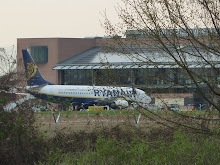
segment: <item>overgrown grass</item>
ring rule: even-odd
[[[48,152],[47,158],[45,162],[41,162],[41,164],[151,164],[206,164],[219,164],[220,154],[220,148],[219,139],[214,136],[207,138],[196,135],[186,133],[180,129],[174,132],[173,139],[170,143],[164,140],[157,137],[156,136],[154,141],[150,141],[147,137],[138,138],[132,137],[131,136],[130,141],[115,138],[111,137],[111,138],[101,135],[99,135],[93,147],[88,145],[84,151],[72,152],[64,152],[61,148]]]
[[[6,102],[6,98],[0,98],[0,104],[5,104]]]
[[[38,130],[34,125],[34,120],[33,115],[34,114],[29,111],[7,112],[0,110],[0,164],[33,164],[33,162],[37,162],[40,158],[42,159],[47,151],[47,145],[46,141],[44,137]]]
[[[178,129],[174,130],[159,126],[143,132],[142,129],[130,126],[124,127],[123,128],[118,125],[114,127],[106,127],[96,128],[90,132],[82,131],[78,132],[64,131],[57,132],[49,138],[43,135],[36,127],[34,118],[35,114],[30,111],[21,109],[17,112],[10,112],[0,111],[0,164],[218,164],[220,157],[220,139],[218,130],[213,130],[213,134],[196,134],[191,131],[190,133],[185,130]],[[65,111],[67,112],[56,112],[56,114],[61,113],[62,116],[74,115],[75,112]],[[119,115],[121,111],[109,111],[108,113]],[[40,112],[41,115],[51,115],[51,112]],[[78,112],[78,115],[84,115],[89,112]],[[134,111],[124,111],[123,114],[127,113],[132,114]],[[157,112],[164,116],[164,111],[157,111]],[[95,115],[98,111],[90,111]],[[106,111],[102,111],[104,115],[110,115],[105,113]]]
[[[220,113],[216,110],[213,110],[212,112],[204,110],[202,111],[197,110],[193,111],[175,111],[175,112],[168,110],[169,111],[161,110],[149,110],[152,112],[160,116],[164,116],[166,114],[168,117],[173,116],[174,113],[178,113],[183,115],[196,116],[207,116],[205,115],[210,114],[214,116],[220,115],[218,114]],[[124,115],[130,115],[134,113],[137,115],[137,114],[142,113],[148,113],[148,111],[144,110],[134,110],[136,111],[130,110],[125,110],[127,109],[120,110],[116,109],[118,110],[103,110],[97,111],[99,110],[85,111],[77,111],[77,116],[78,115],[85,115],[89,114],[91,115],[95,115],[98,113],[102,114],[103,115],[117,115],[117,116],[121,114]],[[56,111],[54,112],[57,116],[60,112],[62,116],[74,115],[76,112],[74,111]],[[35,113],[43,115],[47,114],[51,114],[53,112],[49,111],[38,111],[40,112],[35,112]]]

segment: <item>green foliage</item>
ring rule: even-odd
[[[122,129],[118,126],[110,129],[104,128],[102,130],[98,129],[91,132],[58,132],[48,139],[42,136],[34,126],[34,114],[30,111],[19,111],[17,112],[1,112],[0,119],[0,156],[1,154],[0,164],[67,164],[149,164],[185,164],[187,161],[187,164],[218,164],[219,162],[220,153],[219,134],[216,134],[212,136],[199,135],[185,132],[181,130],[178,130],[174,132],[168,129],[155,128],[147,133],[137,129]],[[68,116],[73,112],[61,112]],[[45,114],[49,112],[44,113],[40,112],[41,114]],[[169,136],[169,141],[166,137]]]
[[[173,137],[174,139],[172,143],[168,143],[164,141],[159,139],[153,143],[151,143],[145,139],[138,139],[134,138],[130,143],[128,143],[122,140],[119,141],[113,138],[113,139],[104,138],[103,136],[99,136],[97,140],[94,148],[87,148],[84,152],[71,153],[69,152],[65,154],[59,149],[55,152],[49,152],[48,157],[46,164],[151,164],[185,164],[187,161],[187,164],[218,164],[220,156],[220,145],[218,141],[215,137],[203,138],[205,137],[194,136],[187,134],[181,130],[175,132]]]
[[[65,116],[67,117],[71,116],[72,112],[71,114],[71,111],[66,111]]]
[[[41,157],[41,154],[45,153],[45,142],[43,137],[38,131],[34,125],[34,121],[33,114],[31,111],[26,111],[10,112],[0,111],[0,156],[1,154],[0,164],[31,164],[39,159],[45,157],[42,155]]]
[[[78,159],[75,158],[73,154],[69,153],[63,153],[61,149],[58,148],[54,151],[49,151],[48,155],[45,162],[41,162],[38,164],[43,165],[53,165],[58,164],[56,165],[60,164],[58,165],[63,164],[76,164]]]
[[[0,104],[5,104],[6,102],[6,98],[0,98]]]

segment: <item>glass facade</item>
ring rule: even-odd
[[[93,70],[94,74],[94,83],[97,85],[128,85],[132,83],[132,70],[130,69],[105,69],[107,70],[101,69]]]
[[[80,70],[74,69],[76,70],[66,70],[62,71],[62,78],[61,80],[62,84],[71,85],[122,85],[129,86],[133,84],[142,86],[147,85],[151,87],[166,87],[175,85],[179,86],[183,86],[187,85],[189,86],[193,86],[195,81],[200,84],[204,84],[210,81],[214,84],[219,83],[220,79],[219,69],[203,68],[196,68],[190,69],[193,74],[189,75],[186,70],[178,68],[152,68],[142,69],[108,69]]]
[[[28,51],[32,57],[34,59],[35,63],[47,63],[48,61],[48,47],[46,46],[30,46],[29,48],[28,46]]]
[[[93,78],[92,74],[92,70],[63,70],[61,74],[62,74],[61,79],[61,84],[66,85],[92,85]]]

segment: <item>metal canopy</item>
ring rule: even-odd
[[[78,69],[76,70],[87,69],[138,69],[155,68],[179,68],[181,67],[177,65],[173,65],[167,64],[169,65],[108,65],[110,66],[104,65],[82,65],[66,66],[57,66],[52,69],[55,70],[71,70]],[[192,68],[210,68],[213,66],[208,65],[202,66],[204,65],[194,65],[192,64],[187,67]],[[216,64],[218,65],[213,65],[217,68],[220,68],[220,64]]]
[[[79,67],[77,66],[72,66],[68,69],[77,69]]]
[[[61,69],[63,70],[68,69],[72,66],[65,66]]]
[[[121,69],[154,68],[180,68],[180,66],[176,65],[175,61],[174,60],[169,58],[169,56],[165,53],[157,49],[149,48],[144,49],[144,52],[140,52],[138,57],[136,58],[130,59],[130,57],[136,57],[135,51],[137,51],[135,49],[128,54],[124,54],[115,52],[111,52],[107,53],[104,51],[102,47],[94,47],[90,49],[76,55],[68,59],[57,64],[53,69],[54,70],[83,69]],[[189,56],[189,58],[186,54],[186,60],[189,68],[208,68],[213,67],[205,63],[201,63],[204,61],[200,61],[198,64],[198,59],[194,58],[190,58],[193,56]],[[214,63],[213,65],[218,68],[220,67],[220,63]],[[214,55],[210,55],[210,59],[211,58],[215,61]],[[178,60],[178,55],[174,54],[176,57]],[[217,58],[215,62],[218,62]],[[204,52],[204,56],[206,57]],[[143,58],[146,57],[148,58]]]
[[[54,70],[61,70],[63,66],[57,66],[52,69]]]
[[[79,66],[75,69],[85,69],[86,66]]]

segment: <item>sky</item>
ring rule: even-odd
[[[106,11],[108,16],[111,21],[117,22],[117,14],[115,10],[115,6],[121,1],[119,0],[0,0],[0,47],[6,47],[14,45],[17,46],[17,38],[45,38],[50,37],[54,38],[56,37],[79,38],[101,36],[105,36],[105,31],[100,22],[104,20],[102,15],[106,9]]]

